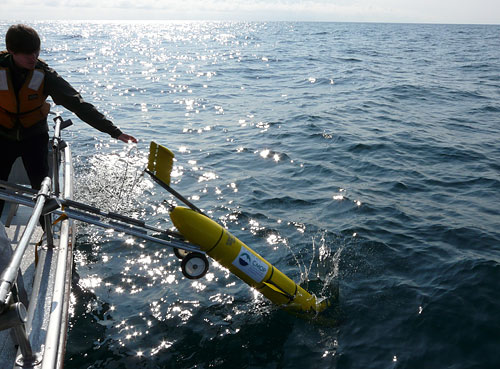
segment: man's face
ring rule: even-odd
[[[15,63],[18,67],[30,70],[34,70],[39,54],[40,50],[37,50],[37,51],[30,54],[22,53],[18,53],[10,52],[12,55]]]

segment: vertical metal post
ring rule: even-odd
[[[26,331],[24,325],[20,325],[13,327],[17,343],[19,346],[19,348],[23,357],[23,360],[28,361],[33,357],[33,353]]]
[[[37,355],[33,353],[24,325],[19,325],[14,327],[13,327],[17,343],[18,343],[21,354],[16,361],[16,365],[23,367],[28,367],[37,365],[40,363],[40,359]]]

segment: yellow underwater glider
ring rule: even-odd
[[[181,265],[183,273],[187,278],[197,279],[203,277],[208,269],[208,261],[204,253],[209,256],[228,269],[246,283],[261,293],[271,301],[279,306],[288,310],[311,312],[319,313],[329,306],[328,300],[319,301],[315,296],[304,289],[220,225],[208,217],[199,209],[170,186],[170,175],[173,165],[174,154],[164,146],[151,142],[147,172],[154,180],[188,206],[188,208],[180,206],[173,207],[170,212],[170,218],[180,234],[188,241],[200,248],[200,252],[183,252],[177,251],[176,255],[183,259]]]

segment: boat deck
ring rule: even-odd
[[[35,276],[35,254],[36,244],[41,238],[43,234],[41,227],[37,227],[31,240],[30,245],[25,254],[22,261],[21,268],[22,279],[27,296],[31,296],[33,289],[33,284]],[[12,219],[10,226],[5,228],[8,237],[11,241],[12,248],[15,249],[26,227],[26,224],[33,209],[24,206],[20,206],[16,214]],[[0,363],[7,363],[14,362],[16,355],[16,348],[12,339],[12,334],[10,330],[0,331]],[[4,211],[0,220],[3,225],[7,223],[8,214],[12,204],[6,203]]]
[[[44,241],[41,246],[37,246],[43,235],[42,227],[38,226],[33,234],[29,247],[24,255],[21,266],[22,281],[29,303],[24,302],[28,310],[28,316],[27,333],[30,337],[32,348],[34,352],[42,352],[45,341],[48,323],[48,318],[50,315],[50,305],[46,298],[53,295],[54,278],[57,265],[57,257],[54,251],[57,250],[57,239],[54,240],[55,244],[55,249],[49,249]],[[32,210],[33,209],[24,206],[20,206],[9,227],[4,227],[7,235],[11,241],[12,248],[15,249],[23,233]],[[13,363],[17,355],[17,349],[13,339],[13,335],[10,330],[0,331],[0,363]],[[35,253],[38,253],[38,263],[42,263],[44,268],[39,268],[37,276],[35,268]],[[3,224],[6,219],[5,213],[1,219]],[[21,300],[25,300],[21,294]]]

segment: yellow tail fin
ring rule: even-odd
[[[169,186],[171,178],[171,172],[173,167],[173,163],[174,155],[169,149],[152,141],[150,144],[150,148],[148,164],[148,170],[156,176],[160,180]]]

